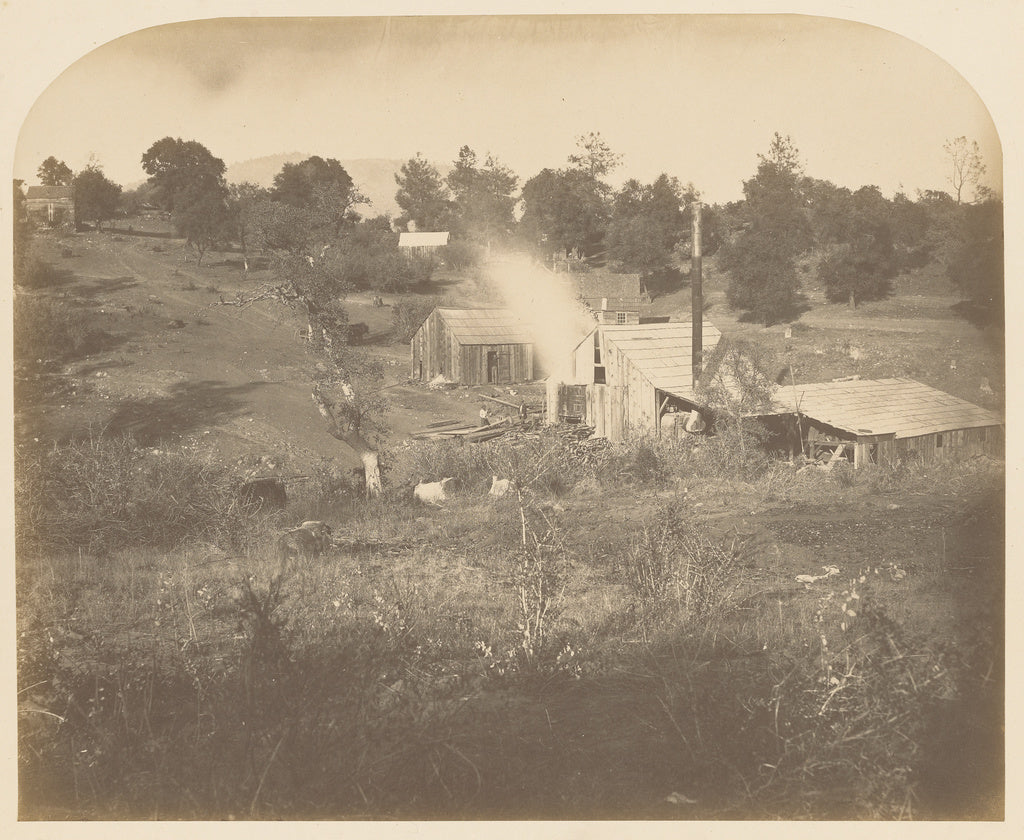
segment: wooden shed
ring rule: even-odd
[[[450,237],[449,232],[400,232],[398,247],[410,253],[421,254],[431,253],[447,245]]]
[[[816,458],[824,453],[833,452],[859,466],[871,463],[885,464],[909,457],[928,463],[974,455],[1002,456],[1004,450],[1003,423],[999,415],[946,393],[909,379],[890,379],[841,381],[782,387],[775,393],[774,402],[779,415],[800,416],[801,443],[808,457]]]
[[[427,382],[440,374],[449,381],[467,385],[512,383],[532,380],[534,375],[534,345],[529,329],[507,309],[456,309],[438,308],[432,311],[411,340],[412,377]]]
[[[693,390],[692,323],[678,322],[624,325],[598,324],[573,350],[571,377],[575,386],[584,385],[585,421],[595,428],[595,434],[616,441],[633,434],[662,434],[663,418],[670,412],[688,412],[699,407]],[[575,390],[565,388],[563,383],[549,384],[549,417],[556,418],[564,413],[560,407],[559,394],[583,404]],[[716,346],[721,336],[720,330],[708,321],[703,322],[703,346],[705,354]]]

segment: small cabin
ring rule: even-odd
[[[530,329],[506,309],[461,309],[435,308],[411,339],[411,374],[414,379],[429,381],[440,375],[450,382],[467,385],[506,384],[528,381],[534,379],[534,343]]]

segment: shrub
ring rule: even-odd
[[[129,546],[169,548],[188,540],[200,540],[232,549],[247,549],[264,536],[264,517],[256,507],[242,504],[238,495],[239,478],[227,468],[189,452],[148,452],[139,448],[130,437],[100,437],[54,445],[51,449],[25,448],[16,454],[16,506],[18,543],[45,549],[109,550]]]
[[[486,459],[487,445],[465,445],[459,440],[423,440],[403,449],[391,451],[384,456],[387,467],[387,488],[390,493],[405,493],[422,481],[435,481],[449,477],[455,478],[453,490],[464,490],[489,483],[491,471]]]
[[[48,360],[61,360],[81,357],[101,350],[109,339],[109,334],[95,326],[95,314],[47,299],[17,294],[14,301],[14,359],[24,363],[35,359]]]
[[[663,615],[668,606],[675,606],[687,621],[705,622],[720,612],[739,584],[739,554],[737,542],[720,540],[710,535],[704,526],[693,520],[692,513],[677,505],[671,505],[661,509],[634,538],[626,557],[626,577],[634,597],[634,603],[644,634],[655,618]]]
[[[477,267],[483,260],[483,249],[479,246],[463,240],[454,240],[440,250],[443,261],[451,268],[458,271]]]

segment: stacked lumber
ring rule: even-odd
[[[506,434],[512,427],[512,422],[506,418],[498,422],[483,426],[458,420],[444,420],[429,424],[423,428],[410,433],[410,437],[416,440],[435,439],[459,439],[469,442],[478,442],[491,439]]]

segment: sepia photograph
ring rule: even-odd
[[[910,34],[857,18],[856,4],[829,12],[669,7],[641,15],[625,9],[326,9],[314,16],[224,2],[225,15],[186,2],[177,16],[101,3],[102,29],[79,8],[57,27],[75,45],[16,81],[46,33],[36,30],[5,63],[13,195],[3,214],[10,238],[9,661],[17,707],[7,785],[19,826],[104,821],[599,822],[850,821],[1007,824],[1007,583],[1007,414],[1013,415],[1004,304],[1004,162],[1020,152],[966,68]],[[943,30],[971,32],[966,12],[942,2]],[[1024,16],[1012,3],[997,3],[1017,32]]]

